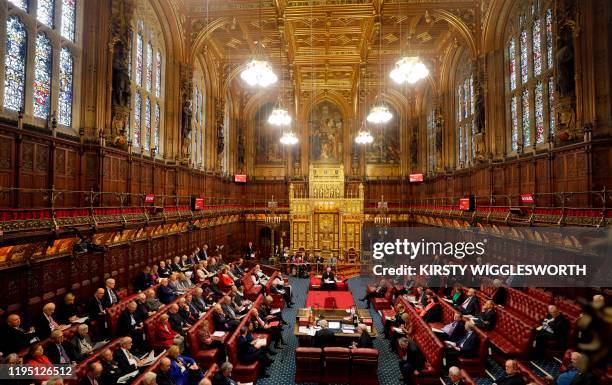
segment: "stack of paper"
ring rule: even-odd
[[[355,333],[354,330],[351,329],[347,329],[343,328],[342,331],[342,333],[349,334],[353,334]]]
[[[225,336],[226,332],[224,331],[214,331],[216,332],[212,333],[212,337],[217,337],[221,338]]]
[[[341,323],[337,321],[329,321],[328,326],[329,329],[340,329]]]
[[[74,324],[81,324],[86,322],[89,318],[90,317],[84,317],[77,319],[72,322]]]
[[[139,371],[137,370],[120,377],[117,381],[117,383],[121,384],[125,384],[126,383],[132,378],[136,377],[139,373]]]

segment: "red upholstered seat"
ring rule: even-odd
[[[118,338],[106,344],[104,348],[99,350],[95,353],[91,355],[84,360],[79,363],[74,369],[75,379],[67,381],[67,384],[77,384],[80,379],[86,376],[87,366],[92,362],[98,361],[100,352],[107,348],[113,351],[119,348],[122,338]]]
[[[525,323],[520,319],[508,312],[498,307],[497,312],[498,317],[495,328],[492,331],[486,332],[491,344],[500,350],[505,356],[517,358],[522,358],[526,357],[529,351],[533,334],[533,330],[531,326]]]
[[[216,348],[206,348],[201,345],[198,335],[198,331],[204,320],[208,320],[209,324],[209,330],[212,334],[214,331],[214,325],[212,319],[212,308],[206,312],[204,316],[195,323],[187,332],[187,339],[192,357],[198,362],[201,367],[207,367],[213,364],[217,361],[219,350]]]
[[[538,375],[529,367],[529,363],[525,363],[518,361],[517,363],[518,369],[522,376],[526,384],[533,383],[539,385],[547,385],[547,383],[544,378],[543,378]]]
[[[141,385],[143,380],[146,373],[151,372],[156,372],[158,368],[162,358],[164,358],[167,354],[167,352],[162,353],[155,362],[149,366],[137,376],[131,384],[132,385]]]
[[[464,381],[465,385],[477,385],[475,380],[471,377],[469,373],[462,369],[461,370],[461,374],[462,378]]]
[[[379,385],[378,376],[378,359],[379,353],[377,349],[355,348],[357,349],[351,349],[351,361],[350,384],[355,385]]]
[[[244,294],[246,298],[252,301],[255,300],[262,290],[262,285],[254,285],[251,276],[251,271],[248,271],[241,280],[243,285],[244,290]]]
[[[307,382],[313,382],[317,383],[321,381],[322,367],[322,348],[304,347],[298,347],[295,352],[296,352],[295,362],[296,364],[295,383]]]
[[[322,382],[331,383],[348,383],[350,376],[349,376],[351,364],[350,357],[350,352],[349,348],[337,347],[325,347],[323,351],[325,362],[322,378]]]
[[[388,288],[386,292],[384,297],[377,297],[372,299],[372,303],[375,310],[379,311],[385,309],[390,309],[393,295],[393,290],[392,288]]]
[[[476,377],[485,377],[485,365],[488,354],[489,340],[488,336],[484,332],[477,328],[474,328],[474,332],[478,335],[479,340],[479,344],[478,353],[475,357],[458,357],[459,364],[458,366]]]

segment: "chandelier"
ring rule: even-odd
[[[406,56],[397,61],[394,68],[390,73],[390,78],[395,82],[399,84],[406,83],[413,84],[425,78],[429,75],[429,70],[421,60],[416,56],[412,56],[410,57]]]
[[[282,135],[280,139],[281,144],[288,145],[294,145],[298,143],[299,141],[298,137],[297,137],[293,131],[287,131],[282,134]]]
[[[282,105],[280,98],[279,97],[279,101],[276,107],[272,111],[268,119],[268,123],[272,125],[279,126],[286,126],[291,125],[292,119],[288,112]]]
[[[272,196],[272,200],[268,201],[267,207],[268,205],[268,216],[267,214],[264,220],[267,225],[272,226],[280,224],[282,218],[278,215],[276,211],[278,207],[278,202],[274,200],[274,196]]]
[[[245,69],[241,72],[240,76],[249,86],[258,86],[264,88],[277,82],[278,78],[274,72],[269,62],[264,58],[263,51],[263,45],[259,42],[255,42],[256,48],[256,57],[247,64]]]
[[[358,144],[363,144],[363,145],[372,143],[374,139],[372,135],[371,135],[369,131],[365,131],[361,130],[363,131],[359,131],[357,137],[356,135],[355,142]]]
[[[388,208],[388,203],[384,199],[384,195],[381,195],[381,200],[377,204],[377,210],[378,212],[374,219],[375,225],[383,227],[388,227],[391,223],[391,217],[387,214]]]
[[[389,109],[383,101],[373,107],[372,108],[366,118],[368,122],[375,124],[383,124],[389,122],[393,117],[393,115]]]

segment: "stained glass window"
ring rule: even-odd
[[[471,65],[471,61],[466,53],[461,60],[461,64],[458,69],[457,81],[459,81],[457,94],[459,110],[457,125],[457,134],[459,158],[460,165],[469,166],[473,156],[472,147],[473,133],[474,99],[474,82]]]
[[[161,95],[161,69],[162,65],[161,60],[161,52],[157,49],[156,56],[156,83],[155,94],[158,99]]]
[[[130,31],[130,44],[128,44],[128,76],[131,80],[132,78],[132,44],[131,44],[133,41],[133,31]]]
[[[521,79],[522,83],[526,83],[529,77],[528,60],[528,48],[527,31],[522,29],[520,36],[520,55],[521,75]]]
[[[60,84],[58,110],[58,122],[63,125],[70,126],[72,122],[72,112],[73,90],[73,58],[69,49],[65,47],[61,49],[60,60]]]
[[[549,131],[551,136],[554,136],[556,131],[555,126],[554,99],[555,95],[554,80],[552,76],[548,79],[548,93],[549,101],[548,99],[549,119]]]
[[[38,118],[48,119],[50,113],[51,97],[52,52],[51,40],[43,33],[39,33],[37,37],[35,51],[34,78],[33,103],[33,115]]]
[[[546,12],[546,40],[547,62],[547,66],[550,70],[553,65],[553,47],[552,14],[552,10],[548,9]]]
[[[10,4],[11,3],[22,10],[27,12],[28,10],[28,1],[26,0],[9,0]]]
[[[473,75],[470,75],[469,81],[470,97],[471,114],[474,114],[475,110],[474,91],[474,82]]]
[[[516,89],[516,70],[515,47],[515,40],[516,39],[512,38],[509,43],[508,47],[509,67],[510,87],[511,91]]]
[[[54,0],[38,0],[37,11],[37,19],[42,23],[46,25],[51,28],[54,28]]]
[[[464,108],[464,117],[465,119],[468,115],[470,110],[469,103],[469,80],[467,77],[464,82],[464,95],[463,93],[464,98],[463,102]]]
[[[530,116],[529,89],[524,89],[522,93],[521,99],[522,111],[522,122],[523,144],[526,148],[531,145],[531,137]]]
[[[511,124],[512,128],[511,135],[511,147],[514,152],[518,149],[518,118],[517,99],[514,95],[511,100]]]
[[[146,74],[146,88],[148,92],[150,92],[152,88],[153,65],[153,52],[152,48],[151,43],[147,43],[146,69],[147,67]]]
[[[4,94],[4,107],[11,110],[20,111],[23,107],[26,64],[27,42],[27,33],[24,25],[17,16],[12,16],[7,19],[6,34],[5,71]]]
[[[157,150],[159,150],[160,129],[160,109],[159,104],[155,103],[155,109],[154,130],[153,134],[154,140],[154,145]]]
[[[541,24],[540,19],[535,19],[532,30],[533,43],[532,47],[533,53],[533,66],[534,76],[538,76],[541,73],[542,67],[541,38]]]
[[[75,36],[76,7],[76,0],[62,0],[62,7],[61,30],[61,36],[69,40],[74,42]]]
[[[534,108],[535,112],[536,136],[536,143],[540,144],[544,142],[544,117],[543,94],[543,89],[542,82],[538,81],[535,89]]]
[[[141,109],[142,105],[140,93],[136,92],[134,100],[134,124],[132,136],[133,144],[134,148],[139,148],[141,139]]]
[[[143,142],[143,146],[145,150],[150,150],[151,124],[151,106],[150,99],[146,98],[145,102],[144,123]]]
[[[140,86],[142,85],[143,67],[143,39],[141,33],[137,34],[136,53],[136,61],[135,66],[136,66],[135,70],[136,80],[136,84]]]

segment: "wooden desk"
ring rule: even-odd
[[[311,312],[310,308],[302,308],[298,310],[296,320],[294,327],[294,334],[298,339],[301,346],[310,346],[312,343],[313,336],[299,331],[300,323],[300,318],[304,327],[303,323],[309,319]],[[316,321],[320,315],[323,315],[327,321],[334,321],[352,325],[352,318],[350,318],[350,314],[343,309],[313,309]],[[359,318],[359,323],[365,323],[371,327],[371,331],[369,333],[372,338],[376,338],[377,334],[376,328],[374,327],[372,318],[368,309],[357,309],[357,314]],[[357,340],[359,337],[359,333],[343,333],[340,328],[334,335],[339,339],[338,344],[340,346],[350,345],[353,340]],[[349,319],[344,319],[345,317],[349,317]]]

